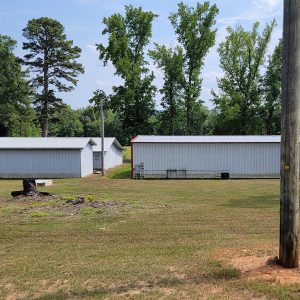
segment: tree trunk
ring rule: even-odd
[[[48,119],[48,104],[47,100],[43,100],[45,101],[44,106],[42,110],[42,115],[43,113],[42,120],[42,137],[47,137],[48,135],[48,126],[49,128]]]
[[[48,135],[48,129],[49,125],[48,124],[49,120],[48,113],[48,107],[49,87],[49,79],[48,75],[49,69],[47,64],[48,54],[47,50],[45,50],[44,57],[43,77],[43,81],[44,86],[43,93],[43,99],[42,118],[42,135],[43,137],[47,137]]]
[[[27,196],[25,197],[42,196],[51,196],[51,194],[46,192],[38,192],[36,183],[35,179],[23,179],[23,190],[21,191],[14,191],[10,194],[14,197],[18,197],[20,196],[22,197]]]
[[[282,94],[282,129],[281,152],[281,167],[280,222],[280,234],[279,263],[284,267],[291,268],[295,268],[299,266],[299,253],[298,246],[299,224],[299,141],[300,83],[300,4],[298,0],[284,0],[284,7],[283,52]]]
[[[38,193],[37,188],[36,181],[33,179],[24,179],[23,182],[23,192],[26,194],[34,193]]]

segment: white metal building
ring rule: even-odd
[[[231,178],[279,178],[280,172],[280,136],[138,136],[131,141],[132,153],[132,178],[217,178],[229,176]]]
[[[54,138],[50,137],[46,138],[25,138],[2,137],[0,140],[0,178],[31,179],[43,178],[45,179],[60,178],[83,177],[93,173],[93,152],[92,147],[97,144],[93,139],[87,138]]]
[[[104,166],[105,170],[119,166],[123,164],[123,148],[117,140],[116,138],[112,137],[106,137],[104,140]],[[102,160],[101,153],[102,149],[101,144],[102,146],[101,138],[97,137],[98,138],[94,137],[92,138],[96,143],[98,145],[93,146],[93,150],[94,154],[93,160],[94,170],[101,170],[102,166]]]

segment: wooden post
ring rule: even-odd
[[[104,159],[105,155],[104,150],[105,149],[104,146],[104,121],[103,102],[105,100],[101,99],[101,105],[100,103],[101,113],[101,160],[102,158],[101,165],[102,170],[101,172],[102,176],[106,176],[105,169],[105,163]]]
[[[284,0],[284,17],[283,40],[283,59],[282,82],[282,129],[281,152],[281,169],[280,192],[280,234],[279,263],[284,267],[291,268],[295,268],[299,266],[298,236],[299,232],[299,129],[300,75],[300,0]]]

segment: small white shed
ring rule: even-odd
[[[104,139],[104,166],[105,170],[119,166],[123,164],[123,148],[120,144],[115,137],[107,137],[105,138]],[[94,170],[101,170],[102,166],[102,158],[101,153],[102,149],[101,144],[102,146],[101,138],[97,137],[93,137],[92,139],[96,142],[97,145],[93,146],[93,150],[94,156],[93,160]]]
[[[132,155],[132,178],[218,178],[222,177],[239,178],[279,178],[280,172],[280,136],[138,136],[131,141]]]
[[[0,178],[29,179],[33,179],[42,178],[47,179],[62,178],[83,177],[93,173],[93,152],[92,147],[97,144],[92,138],[66,138],[52,137],[44,138],[40,137],[36,138],[18,137],[0,137]]]

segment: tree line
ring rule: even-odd
[[[258,22],[254,23],[251,29],[247,30],[241,26],[228,27],[225,40],[217,47],[223,76],[217,79],[218,89],[211,91],[213,109],[209,110],[201,98],[203,65],[209,50],[215,45],[217,32],[215,25],[218,12],[217,6],[206,2],[190,6],[180,2],[176,11],[168,16],[177,39],[177,46],[171,48],[157,43],[151,44],[153,23],[158,16],[150,11],[144,11],[141,7],[125,6],[124,14],[116,13],[104,19],[102,35],[107,37],[107,43],[98,43],[97,49],[104,68],[110,63],[114,66],[115,75],[123,79],[122,85],[112,87],[112,92],[109,96],[100,90],[95,91],[88,107],[75,110],[57,97],[57,92],[69,92],[75,88],[80,74],[84,73],[84,68],[78,61],[82,50],[66,38],[64,26],[56,20],[45,17],[30,20],[23,30],[25,55],[21,59],[14,54],[16,42],[8,36],[0,35],[0,136],[98,136],[100,128],[98,105],[100,101],[104,101],[106,120],[106,134],[117,137],[123,144],[127,144],[134,135],[142,134],[183,135],[218,134],[280,134],[280,115],[282,44],[280,40],[271,56],[267,53],[273,31],[276,25],[275,20],[267,24],[262,31]],[[160,90],[153,83],[155,76],[149,67],[150,61],[163,73],[163,84]],[[160,103],[163,110],[156,110],[154,97],[158,92],[161,97]]]

